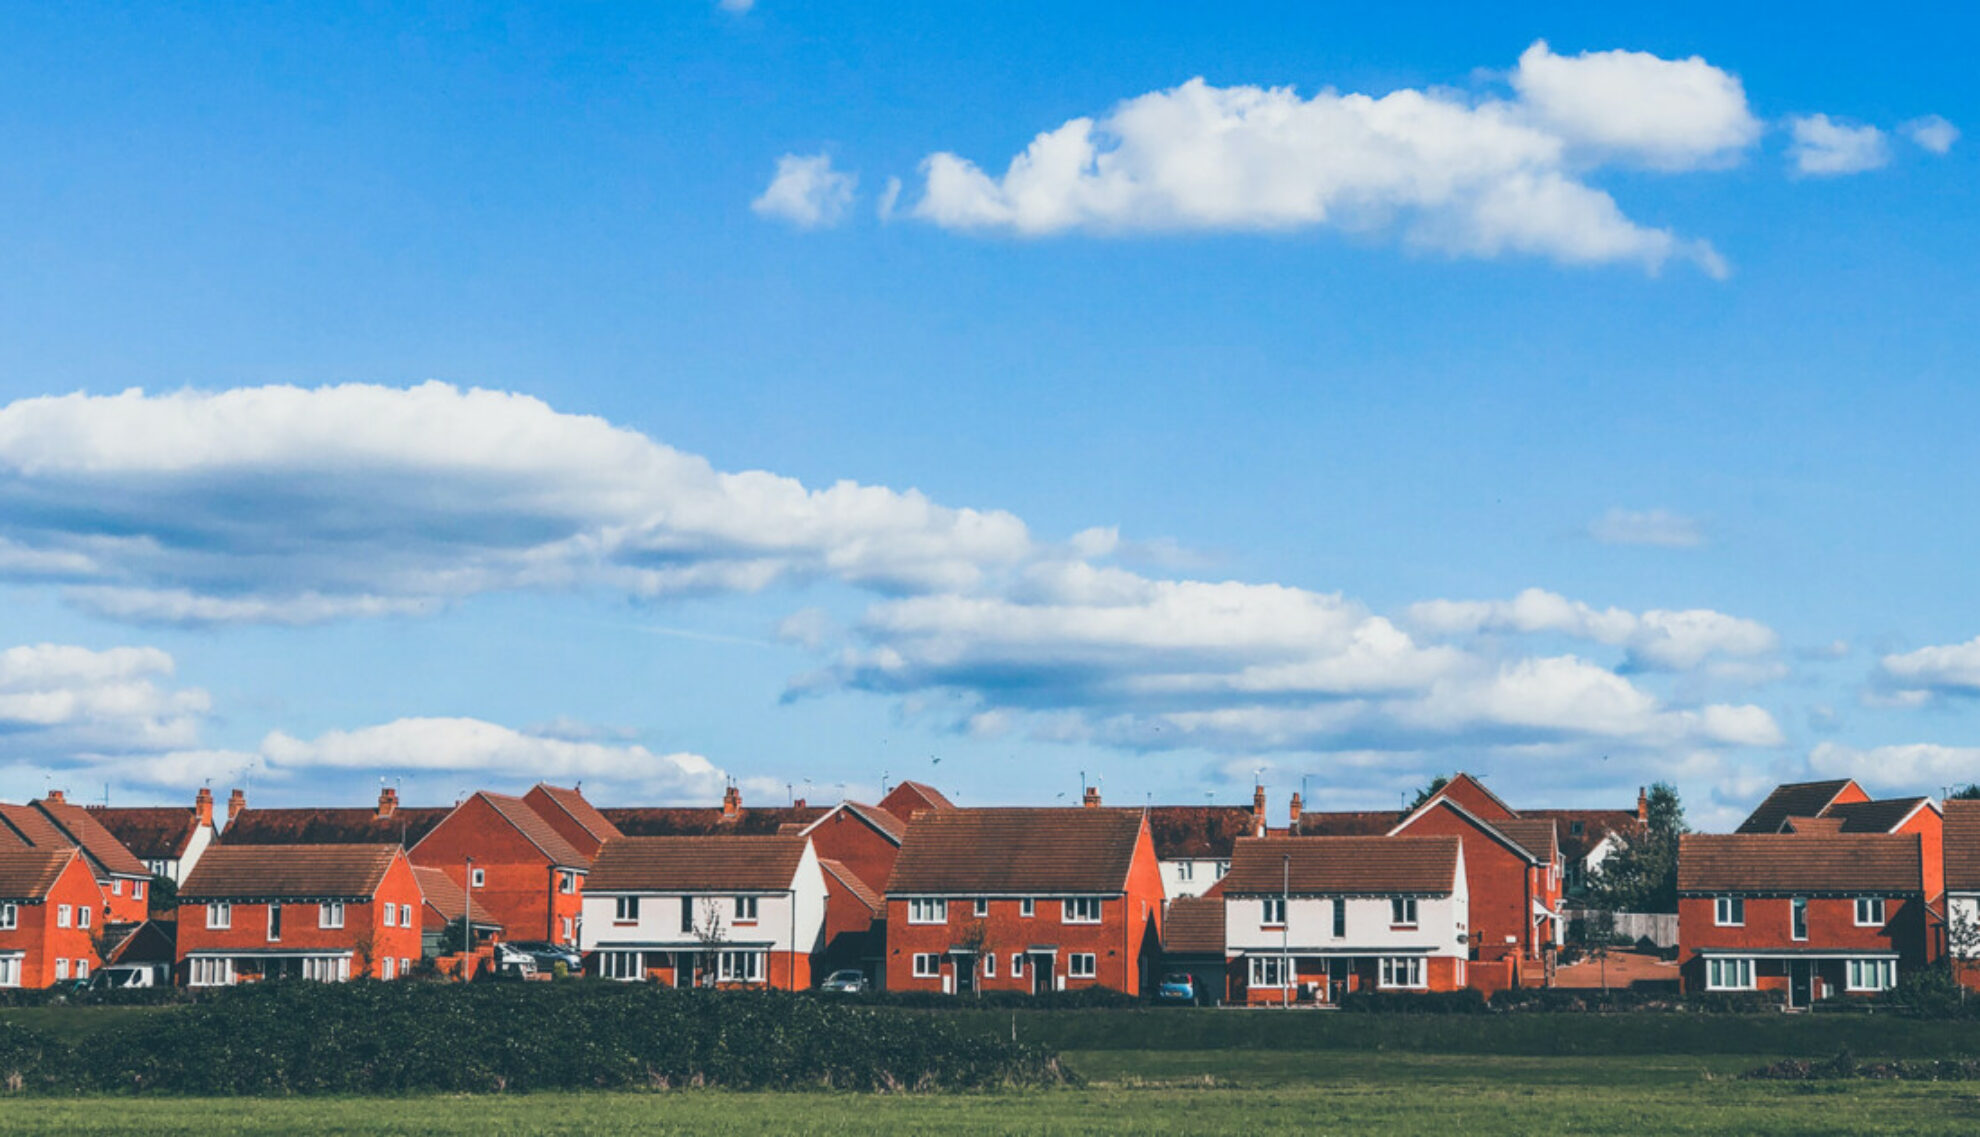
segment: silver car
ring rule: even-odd
[[[853,994],[865,993],[870,990],[870,984],[865,974],[857,969],[842,969],[829,974],[818,986],[820,991]]]

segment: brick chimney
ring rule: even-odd
[[[377,816],[382,819],[392,817],[396,812],[399,804],[396,787],[386,786],[381,788],[377,809]]]
[[[65,802],[65,791],[61,789],[50,789],[46,791],[45,800],[52,803],[60,804]]]
[[[739,788],[734,785],[729,785],[725,790],[722,805],[722,817],[724,821],[734,821],[739,818],[741,807],[741,798]]]
[[[1294,791],[1291,798],[1289,814],[1290,825],[1295,832],[1299,831],[1302,823],[1303,815],[1303,805],[1302,794],[1298,791]]]
[[[234,788],[231,792],[227,807],[226,821],[230,827],[239,814],[244,811],[247,806],[246,794],[239,788]]]
[[[1255,785],[1252,812],[1252,818],[1253,836],[1262,837],[1267,834],[1266,803],[1267,805],[1266,792],[1261,784]]]
[[[1101,796],[1098,786],[1088,786],[1084,792],[1082,805],[1086,808],[1098,808],[1101,804]]]
[[[1637,808],[1637,818],[1640,823],[1647,823],[1648,813],[1647,790],[1640,786]]]
[[[196,824],[200,826],[211,826],[213,822],[213,813],[214,805],[211,789],[203,786],[196,793],[194,809],[196,818]]]

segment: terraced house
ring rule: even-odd
[[[390,980],[406,977],[421,954],[422,895],[404,850],[395,844],[220,846],[210,849],[188,877],[179,894],[177,953],[179,981],[196,987],[292,978],[339,981],[365,977]]]
[[[1101,986],[1138,995],[1150,981],[1159,948],[1163,904],[1162,877],[1144,812],[1103,808],[1091,792],[1085,808],[930,809],[913,816],[887,886],[886,985],[889,989],[966,993],[978,990],[1042,992]]]
[[[1311,1003],[1329,1006],[1352,992],[1381,990],[1403,992],[1452,991],[1467,986],[1470,906],[1464,842],[1454,836],[1420,837],[1295,837],[1238,840],[1221,889],[1222,925],[1232,999],[1253,1004]],[[1211,925],[1191,907],[1191,928]]]

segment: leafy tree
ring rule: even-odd
[[[1649,788],[1646,832],[1606,858],[1589,880],[1589,896],[1594,906],[1615,911],[1642,912],[1675,912],[1679,838],[1689,830],[1679,795],[1671,784],[1659,782]]]
[[[1960,1000],[1965,1000],[1964,973],[1980,961],[1980,909],[1971,903],[1948,900],[1948,914],[1946,929],[1948,961],[1954,981],[1960,982]]]
[[[148,883],[147,902],[147,914],[153,918],[175,919],[178,905],[176,882],[172,878],[161,875],[154,875]]]
[[[1980,783],[1970,783],[1950,794],[1948,800],[1980,800]]]
[[[1412,812],[1421,806],[1439,791],[1449,784],[1450,778],[1443,775],[1437,775],[1427,785],[1419,789],[1414,799],[1404,812]]]

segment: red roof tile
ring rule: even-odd
[[[1391,810],[1370,811],[1307,811],[1302,814],[1296,835],[1303,836],[1384,836],[1403,819],[1404,814]]]
[[[1226,950],[1225,901],[1220,897],[1185,897],[1170,901],[1162,926],[1162,946],[1166,954],[1201,954],[1223,956]]]
[[[221,833],[221,843],[235,845],[369,844],[393,843],[411,847],[449,814],[451,807],[400,807],[384,818],[372,807],[340,808],[249,808],[240,812]]]
[[[570,830],[559,824],[559,814],[589,837],[593,846],[610,838],[624,835],[575,788],[564,788],[538,782],[523,798],[527,802],[563,833],[570,837]],[[574,838],[573,845],[579,844]]]
[[[73,858],[78,855],[74,848],[35,848],[16,847],[0,849],[0,899],[12,902],[36,902],[45,900],[49,892]]]
[[[1124,892],[1141,830],[1143,816],[1139,810],[1076,807],[1072,808],[1004,808],[927,810],[913,817],[885,890],[888,895],[1055,894],[1077,893],[1115,894]]]
[[[1789,817],[1784,824],[1784,831],[1800,835],[1827,834],[1831,835],[1843,833],[1843,819],[1839,817]]]
[[[1835,819],[1841,822],[1841,831],[1845,833],[1892,833],[1919,809],[1928,808],[1930,799],[1923,797],[1902,798],[1831,804],[1823,813],[1822,817]]]
[[[1980,800],[1953,799],[1945,802],[1943,807],[1944,819],[1943,842],[1945,884],[1948,890],[1967,892],[1980,891]]]
[[[1238,837],[1254,836],[1254,814],[1249,806],[1152,806],[1147,811],[1151,835],[1158,860],[1195,859],[1228,859]]]
[[[775,835],[785,823],[809,824],[828,812],[822,807],[806,807],[742,808],[734,818],[726,818],[719,807],[621,807],[600,809],[601,814],[628,837],[649,836],[733,835]]]
[[[481,791],[476,795],[484,800],[556,866],[570,868],[586,868],[592,859],[579,851],[557,831],[521,797]]]
[[[1460,839],[1452,836],[1400,837],[1316,837],[1244,839],[1237,842],[1230,870],[1222,882],[1226,896],[1271,895],[1290,887],[1295,894],[1314,895],[1449,894],[1454,888],[1461,847]]]
[[[876,893],[843,863],[834,859],[820,857],[819,862],[822,869],[847,892],[853,896],[876,917],[884,915],[885,907],[884,898]]]
[[[86,806],[87,812],[139,860],[174,860],[182,858],[198,826],[196,812],[190,807],[118,807]]]
[[[455,921],[461,919],[466,901],[465,891],[443,869],[413,866],[413,872],[423,894],[425,904],[445,921]],[[474,924],[481,927],[502,927],[484,907],[478,905]]]
[[[949,799],[933,787],[921,782],[907,780],[899,783],[883,797],[878,806],[905,822],[912,820],[914,815],[922,810],[955,808]]]
[[[790,887],[809,841],[808,837],[748,836],[628,837],[611,840],[602,845],[585,885],[587,893],[672,891],[695,892],[750,891],[779,891]]]
[[[1602,841],[1605,835],[1613,833],[1626,842],[1639,839],[1646,830],[1645,824],[1633,809],[1621,810],[1595,809],[1531,809],[1520,811],[1522,819],[1552,819],[1558,823],[1557,839],[1561,852],[1569,861],[1580,862]]]
[[[1680,837],[1678,890],[1683,893],[1917,893],[1922,891],[1920,842],[1917,835],[1851,834],[1696,834]]]
[[[205,851],[179,891],[181,903],[214,900],[288,899],[305,900],[369,898],[375,894],[394,858],[403,852],[397,844],[321,844],[270,846],[214,846]]]
[[[149,869],[84,808],[68,802],[43,799],[31,803],[46,815],[71,839],[81,846],[101,877],[107,875],[134,877],[149,877]]]
[[[31,805],[19,805],[0,803],[0,841],[11,837],[11,845],[22,848],[60,849],[77,847],[77,842],[62,832],[51,819]]]
[[[1851,783],[1850,779],[1840,779],[1778,785],[1735,830],[1736,834],[1766,834],[1779,833],[1789,816],[1819,816]]]

